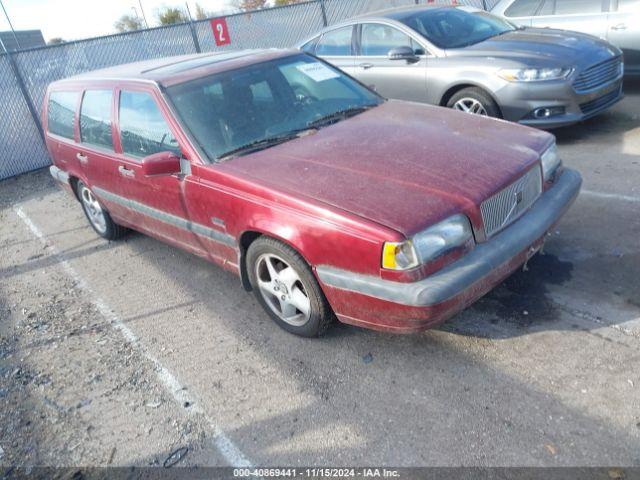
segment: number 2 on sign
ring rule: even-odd
[[[227,24],[225,18],[219,18],[211,20],[211,24],[214,35],[214,38],[217,46],[220,46],[230,44],[231,42],[229,35]]]

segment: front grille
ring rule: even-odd
[[[482,203],[480,207],[484,226],[485,234],[487,238],[513,222],[532,205],[541,194],[542,185],[541,170],[539,166],[535,166],[517,180]]]
[[[622,62],[621,57],[616,57],[590,67],[581,72],[573,84],[574,90],[578,93],[587,93],[597,89],[607,84],[621,76],[622,72]]]
[[[589,114],[594,112],[600,109],[610,103],[620,95],[620,87],[602,96],[588,102],[580,104],[580,108],[583,114]]]

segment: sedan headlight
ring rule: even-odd
[[[388,242],[384,243],[382,264],[383,268],[395,270],[407,270],[428,262],[456,248],[463,246],[474,237],[468,217],[462,214],[457,214],[442,221],[417,234],[410,240],[403,242]]]
[[[556,143],[554,142],[541,156],[541,160],[543,175],[543,179],[545,182],[553,178],[554,175],[562,163],[558,152]]]
[[[499,71],[498,74],[501,78],[511,82],[526,82],[543,81],[558,80],[567,78],[572,71],[572,68],[528,68],[524,69],[504,69]]]

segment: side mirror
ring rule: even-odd
[[[146,176],[163,176],[177,174],[181,172],[181,165],[180,158],[176,153],[168,151],[163,151],[148,156],[142,159],[142,173]]]
[[[387,56],[389,60],[405,60],[410,63],[416,63],[419,59],[412,48],[408,46],[402,46],[400,47],[396,47],[392,49],[388,52]]]

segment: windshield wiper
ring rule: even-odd
[[[367,105],[363,106],[357,106],[351,107],[336,111],[309,122],[307,124],[308,127],[320,127],[324,126],[329,125],[343,119],[356,115],[372,108],[377,105]]]
[[[243,145],[224,153],[217,157],[217,161],[222,161],[242,155],[265,149],[285,142],[301,136],[303,133],[314,129],[310,128],[303,128],[290,131],[284,134],[260,139]]]

